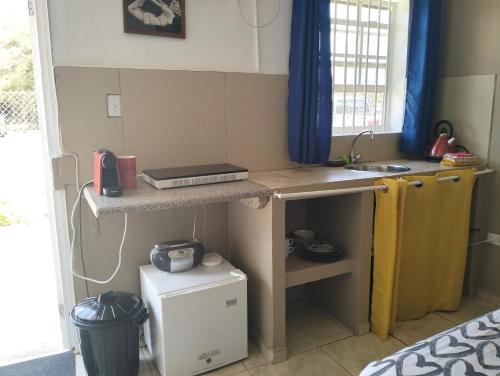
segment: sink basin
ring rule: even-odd
[[[363,164],[365,165],[357,164],[351,164],[344,167],[346,169],[360,171],[382,172],[393,173],[404,172],[412,170],[408,166],[396,165],[374,164]]]

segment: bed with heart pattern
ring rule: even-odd
[[[500,309],[480,317],[419,342],[385,358],[371,363],[361,372],[360,376],[403,376],[407,375],[436,376],[440,375],[449,376],[473,376],[500,375]]]

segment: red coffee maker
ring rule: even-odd
[[[117,166],[117,162],[116,157],[113,152],[105,149],[102,149],[94,152],[94,188],[97,194],[109,197],[116,197],[121,196],[122,192]]]

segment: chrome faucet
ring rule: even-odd
[[[369,133],[372,141],[373,143],[374,138],[374,134],[373,130],[366,130],[361,132],[357,135],[353,141],[349,154],[351,164],[355,163],[361,160],[361,154],[355,154],[354,149],[355,146],[359,138],[364,134],[365,134]]]

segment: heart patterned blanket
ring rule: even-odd
[[[469,376],[500,375],[500,310],[497,310],[415,344],[381,360],[372,362],[361,372],[360,376],[402,376],[413,375],[432,376],[436,375],[455,376]]]

